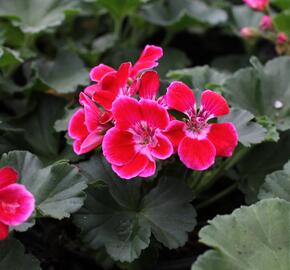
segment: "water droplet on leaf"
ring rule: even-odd
[[[280,109],[284,106],[282,102],[278,100],[277,99],[274,103],[274,108],[276,109]]]

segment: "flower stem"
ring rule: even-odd
[[[194,207],[198,210],[206,207],[212,204],[226,196],[236,189],[238,183],[236,182],[224,190],[219,193],[218,193],[209,199],[198,204]]]

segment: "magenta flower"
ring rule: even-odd
[[[121,178],[128,179],[138,176],[143,177],[148,177],[154,175],[156,168],[156,160],[163,160],[171,156],[173,152],[173,148],[170,141],[162,132],[166,129],[170,122],[169,115],[165,108],[160,105],[155,101],[147,99],[142,99],[138,101],[132,98],[124,96],[117,99],[113,104],[112,111],[116,126],[108,131],[105,136],[103,142],[103,153],[107,160],[112,164],[112,168]]]
[[[251,8],[258,11],[264,11],[268,5],[269,4],[269,0],[244,0],[245,3]]]
[[[73,147],[75,153],[79,155],[86,153],[98,147],[102,142],[104,136],[107,130],[112,127],[111,120],[111,113],[101,111],[91,99],[85,94],[81,92],[80,97],[80,103],[85,107],[76,111],[70,120],[68,128],[68,135],[74,140]]]
[[[265,31],[265,30],[269,30],[273,29],[273,25],[272,18],[268,15],[264,15],[261,19],[260,24],[260,28]]]
[[[18,174],[15,170],[9,167],[4,167],[0,169],[0,240],[4,239],[8,236],[9,230],[9,226],[16,226],[21,224],[25,222],[30,216],[34,210],[35,206],[35,200],[33,195],[26,189],[24,185],[17,184]]]
[[[225,99],[220,95],[210,90],[205,90],[201,96],[201,105],[199,109],[197,107],[195,97],[193,92],[188,86],[181,82],[172,82],[167,90],[166,99],[168,107],[183,113],[188,117],[183,121],[174,120],[165,132],[166,136],[171,140],[177,151],[181,161],[189,168],[196,170],[204,170],[213,165],[216,156],[228,157],[231,156],[238,142],[238,135],[235,126],[231,123],[208,123],[208,120],[220,116],[225,115],[229,113],[229,108]]]
[[[162,48],[155,46],[151,45],[147,45],[143,51],[137,62],[133,65],[129,62],[121,64],[117,71],[113,68],[103,64],[101,64],[93,68],[90,73],[91,80],[97,82],[97,83],[87,87],[84,92],[91,96],[92,96],[93,100],[102,106],[107,110],[111,110],[113,101],[119,96],[125,95],[126,96],[133,96],[137,91],[139,82],[136,78],[144,71],[156,67],[158,64],[158,60],[162,57],[163,53]]]
[[[284,32],[280,32],[280,34],[279,32],[276,39],[278,44],[283,44],[287,42],[288,41],[288,37],[287,36]]]

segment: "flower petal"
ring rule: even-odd
[[[151,45],[146,45],[141,55],[137,61],[134,65],[132,70],[131,75],[132,78],[136,78],[140,72],[144,71],[144,70],[153,68],[157,66],[158,65],[157,61],[163,56],[163,52],[162,48],[157,46]]]
[[[148,164],[145,168],[138,176],[143,177],[149,177],[154,175],[156,170],[156,162],[154,161],[148,160]]]
[[[173,154],[173,147],[169,139],[165,136],[161,134],[157,134],[156,137],[158,141],[157,145],[155,148],[151,149],[151,154],[156,158],[164,160],[165,159],[169,157]]]
[[[115,165],[116,165],[120,166],[128,163],[131,162],[136,155],[137,153],[134,148],[135,144],[134,145],[133,135],[129,132],[120,130],[116,128],[111,128],[106,134],[104,137],[102,146],[104,155],[109,162]]]
[[[93,96],[93,100],[99,104],[107,110],[111,111],[110,110],[112,109],[112,104],[116,98],[118,96],[113,92],[105,90],[99,90],[95,92]]]
[[[85,123],[87,128],[89,132],[92,132],[100,126],[100,122],[101,112],[94,102],[85,94],[81,92],[80,95],[80,103],[84,106],[85,116]]]
[[[234,150],[238,143],[238,135],[237,131],[235,127],[232,123],[219,123],[215,124],[211,124],[209,132],[207,136],[207,138],[214,144],[218,156],[228,157],[231,156]]]
[[[74,113],[69,122],[68,129],[68,134],[71,138],[76,139],[80,139],[85,137],[88,135],[88,131],[85,125],[85,114],[83,109],[79,109]]]
[[[201,107],[200,111],[204,112],[208,115],[206,115],[207,118],[211,118],[228,114],[230,111],[227,102],[224,97],[217,93],[210,90],[206,90],[202,93],[201,98]]]
[[[147,72],[146,72],[141,76],[140,81],[139,96],[143,98],[148,99],[155,100],[157,93],[159,89],[160,84],[158,74],[154,71],[149,71]]]
[[[91,133],[81,142],[79,152],[78,154],[82,154],[87,153],[95,149],[102,144],[103,139],[104,135],[102,135],[94,133]]]
[[[178,149],[178,154],[180,158],[181,161],[189,168],[195,170],[205,170],[210,167],[214,163],[216,154],[216,151],[214,145],[207,139],[200,140],[188,137],[184,137],[184,138],[180,143]]]
[[[9,226],[6,225],[0,222],[0,241],[6,239],[8,237],[9,233]]]
[[[171,142],[173,146],[175,152],[177,151],[180,141],[184,138],[185,134],[185,123],[181,121],[177,120],[172,120],[169,124],[167,128],[163,133]]]
[[[117,72],[117,83],[118,89],[125,89],[127,86],[130,72],[131,68],[131,63],[129,62],[125,62],[127,63],[122,63],[119,68]],[[120,93],[123,94],[125,93]]]
[[[134,177],[139,176],[144,170],[147,167],[149,160],[145,155],[138,153],[131,162],[128,163],[122,166],[111,165],[114,172],[118,174],[118,176],[119,176],[124,179],[130,179]]]
[[[26,221],[30,216],[34,210],[35,204],[35,200],[32,194],[26,189],[24,185],[16,184],[12,184],[0,190],[0,202],[1,200],[0,209],[0,222],[11,226],[15,226],[20,224]]]
[[[4,167],[0,169],[0,189],[1,189],[11,184],[12,184],[16,183],[19,177],[18,172],[14,169],[10,167]]]
[[[113,104],[112,109],[113,116],[116,122],[116,127],[120,129],[126,130],[132,128],[136,123],[141,121],[143,119],[142,116],[142,112],[141,107],[138,102],[138,101],[132,98],[124,96],[123,96],[116,99]]]
[[[184,113],[190,116],[191,114],[195,112],[196,103],[194,94],[192,90],[185,84],[182,82],[176,81],[171,83],[167,89],[166,98],[166,102],[168,107]]]
[[[158,128],[162,130],[166,129],[170,121],[169,115],[166,109],[155,101],[146,99],[142,99],[139,103],[141,108],[142,114],[142,120],[146,121],[150,127]]]
[[[95,84],[87,86],[84,90],[84,93],[90,97],[92,97],[97,90],[99,90],[99,86],[98,84]]]
[[[105,75],[110,72],[116,71],[111,67],[103,64],[99,64],[99,65],[91,69],[90,74],[90,78],[92,81],[96,81],[96,82],[100,81],[103,77]]]

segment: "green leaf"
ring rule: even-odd
[[[259,199],[276,198],[280,198],[285,200],[290,201],[290,161],[289,161],[284,165],[283,170],[276,171],[266,176],[265,183],[261,186],[260,191],[258,197]]]
[[[62,118],[58,119],[54,124],[54,128],[57,132],[66,131],[68,130],[68,125],[71,118],[74,113],[75,113],[78,108],[74,109],[69,109],[65,108],[65,112]]]
[[[237,27],[237,31],[238,30],[244,27],[250,27],[259,28],[259,24],[263,14],[259,12],[257,12],[251,9],[247,6],[246,5],[243,5],[239,6],[233,6],[232,11],[232,13],[235,25]]]
[[[290,96],[290,78],[288,72],[290,69],[290,57],[279,57],[269,62],[263,67],[255,57],[251,61],[255,68],[248,68],[240,70],[235,73],[226,80],[224,86],[228,99],[235,107],[248,110],[256,116],[261,116],[266,115],[275,122],[279,130],[286,130],[290,128],[290,103],[285,102]]]
[[[270,2],[278,7],[280,7],[282,9],[290,9],[290,2],[287,0],[270,0]]]
[[[13,50],[5,47],[0,48],[0,67],[5,67],[13,65],[16,65],[22,63],[23,61],[20,56],[18,51]]]
[[[28,33],[37,33],[43,31],[47,31],[49,28],[57,26],[61,24],[65,18],[65,13],[71,10],[75,7],[77,2],[74,0],[47,0],[43,1],[35,0],[10,0],[8,1],[4,0],[0,0],[0,16],[10,19],[15,26],[19,26],[23,32]]]
[[[139,0],[121,0],[123,1],[115,0],[98,0],[98,3],[106,8],[112,15],[112,16],[118,20],[119,20],[128,15],[130,15],[134,13],[140,2]]]
[[[273,20],[274,24],[278,31],[283,32],[284,32],[289,35],[290,35],[290,27],[289,29],[290,21],[290,10],[286,11],[282,12],[284,13],[280,13],[273,17]],[[289,7],[290,9],[290,6]]]
[[[177,49],[169,48],[168,48],[164,50],[164,57],[162,57],[157,68],[158,73],[160,77],[164,77],[169,70],[182,68],[189,65],[190,63],[189,59],[188,58],[185,53]]]
[[[26,254],[23,246],[20,242],[15,239],[11,238],[9,238],[5,240],[0,242],[0,269],[11,270],[41,270],[39,261],[34,257],[32,255]]]
[[[242,190],[246,195],[246,201],[250,203],[257,200],[257,195],[259,191],[260,187],[264,182],[266,175],[282,168],[285,163],[289,160],[290,154],[290,146],[289,142],[290,138],[290,132],[288,131],[281,134],[281,139],[277,142],[269,142],[257,145],[252,149],[249,153],[238,165],[239,170],[240,186]]]
[[[87,186],[84,177],[80,174],[78,169],[64,161],[56,163],[47,167],[44,167],[40,160],[34,155],[25,151],[13,151],[3,155],[0,161],[0,167],[10,166],[16,169],[20,175],[19,183],[24,184],[34,196],[36,200],[36,208],[42,215],[60,219],[71,216],[69,215],[78,210],[83,204],[85,198],[85,194],[83,191]]]
[[[81,59],[77,55],[67,51],[61,50],[57,55],[55,61],[39,61],[37,64],[37,69],[41,80],[50,87],[54,89],[59,93],[68,93],[75,92],[78,85],[85,85],[89,83],[88,77],[88,73]]]
[[[89,189],[84,207],[77,213],[74,216],[75,223],[82,229],[82,240],[95,249],[105,246],[107,252],[114,260],[118,260],[122,262],[131,262],[140,256],[142,250],[149,246],[151,233],[155,236],[155,238],[168,248],[176,248],[185,244],[187,240],[187,233],[193,229],[196,223],[195,218],[195,212],[193,208],[189,203],[192,199],[192,195],[190,189],[182,182],[169,178],[160,180],[159,184],[144,196],[140,185],[141,181],[129,182],[117,179],[107,187],[102,188],[98,187]]]
[[[154,24],[162,26],[168,26],[176,24],[184,20],[189,19],[189,23],[185,23],[190,26],[200,23],[212,25],[223,23],[227,20],[227,16],[226,12],[221,9],[211,7],[202,1],[197,0],[193,1],[187,0],[181,0],[177,1],[173,0],[166,1],[158,1],[142,6],[141,12],[141,16],[147,21]]]
[[[197,260],[192,267],[191,270],[231,270],[235,269],[233,265],[228,262],[221,254],[220,252],[212,250],[210,250],[199,256]]]
[[[228,115],[220,118],[219,121],[222,122],[232,122],[235,126],[237,129],[239,142],[241,142],[244,146],[248,147],[252,145],[252,144],[256,144],[260,143],[264,141],[266,135],[266,131],[262,126],[257,123],[252,121],[255,118],[254,115],[245,110],[237,109],[231,109],[231,113]]]
[[[234,212],[230,215],[218,216],[208,223],[210,224],[202,229],[199,234],[201,242],[219,251],[220,253],[214,252],[208,253],[192,267],[192,270],[209,270],[214,269],[233,270],[257,270],[290,269],[289,253],[290,235],[289,231],[290,209],[290,204],[284,200],[276,199],[267,199],[248,207],[242,207]],[[212,268],[215,261],[218,268]]]
[[[261,116],[257,118],[258,123],[264,127],[265,128],[267,132],[266,131],[265,141],[272,141],[276,142],[279,140],[280,136],[276,126],[273,120],[272,120],[267,116]]]
[[[167,77],[171,79],[172,80],[180,80],[185,82],[192,86],[193,88],[204,89],[210,88],[211,86],[215,86],[222,85],[224,81],[229,75],[225,73],[220,72],[208,66],[204,66],[200,67],[197,67],[184,69],[174,70],[167,73]]]

